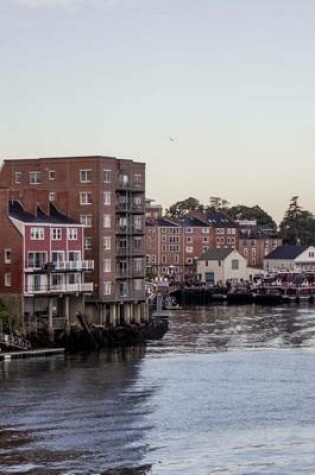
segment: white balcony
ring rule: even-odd
[[[68,284],[50,285],[46,284],[42,285],[27,285],[25,290],[24,295],[28,296],[39,295],[64,294],[63,293],[67,294],[72,293],[89,293],[93,292],[93,283],[78,283],[76,284]]]
[[[54,272],[71,271],[75,272],[90,271],[94,270],[94,260],[78,260],[76,261],[66,261],[50,262],[46,262],[42,265],[36,264],[30,264],[25,268],[25,272],[36,272],[40,271],[49,273]]]

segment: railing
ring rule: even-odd
[[[126,256],[130,255],[135,256],[144,256],[145,254],[145,252],[143,248],[130,247],[127,247],[123,248],[117,248],[116,250],[116,254],[118,257],[121,256]]]
[[[32,272],[36,271],[36,272],[40,271],[50,273],[48,272],[69,271],[90,271],[94,270],[94,260],[78,260],[76,261],[68,261],[48,262],[38,265],[29,265],[25,268],[25,272]]]
[[[7,334],[0,334],[0,345],[9,348],[21,350],[27,350],[31,348],[31,343],[23,337],[12,336]]]
[[[142,205],[138,205],[134,203],[129,203],[125,202],[127,203],[119,203],[116,205],[116,209],[117,211],[126,212],[130,212],[137,213],[141,214],[144,213],[144,206]]]
[[[70,284],[48,285],[48,284],[37,286],[39,285],[27,285],[24,294],[27,295],[51,294],[56,293],[62,293],[93,292],[93,283],[79,283],[75,284]]]
[[[144,189],[144,183],[138,183],[132,182],[129,180],[127,181],[118,179],[117,184],[117,189],[136,191],[143,191]]]
[[[90,271],[94,270],[94,261],[92,260],[79,260],[77,261],[61,261],[54,263],[54,270],[57,271]]]

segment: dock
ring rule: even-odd
[[[13,351],[10,352],[6,351],[0,351],[0,361],[3,360],[7,361],[9,360],[23,358],[29,358],[46,356],[63,355],[65,352],[65,348],[44,348],[40,349],[29,350]]]

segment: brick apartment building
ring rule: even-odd
[[[176,281],[185,282],[194,280],[196,276],[196,261],[206,250],[224,247],[233,247],[237,248],[239,240],[239,230],[236,224],[222,213],[217,211],[209,211],[208,213],[192,212],[188,213],[177,219],[171,218],[147,219],[146,224],[146,264],[152,274],[158,277],[164,277],[168,276]]]
[[[200,212],[190,212],[178,218],[159,217],[158,219],[152,219],[151,214],[147,212],[146,229],[146,262],[148,273],[159,278],[168,277],[180,282],[187,282],[196,280],[196,262],[207,249],[233,248],[239,251],[241,255],[245,257],[248,266],[262,270],[264,256],[273,249],[282,244],[282,240],[278,236],[275,230],[260,229],[255,222],[250,225],[237,222],[217,210],[210,210],[204,213]]]
[[[28,203],[26,208],[44,200],[44,194],[47,202],[53,203],[56,209],[80,223],[84,226],[84,249],[86,260],[94,260],[94,269],[89,276],[93,284],[93,294],[86,299],[85,310],[91,320],[98,323],[115,325],[120,322],[141,321],[146,319],[145,303],[144,270],[145,168],[144,163],[101,156],[86,156],[84,157],[66,157],[5,160],[0,173],[0,187],[8,189],[16,194],[25,190],[35,190],[34,203]]]
[[[13,313],[21,317],[21,326],[28,332],[35,331],[39,328],[47,331],[52,340],[55,328],[68,331],[75,318],[76,313],[84,311],[84,296],[93,291],[93,283],[88,282],[89,271],[93,270],[94,262],[84,260],[84,226],[58,211],[52,203],[46,203],[46,207],[41,207],[36,203],[34,190],[19,191],[18,198],[8,190],[0,190],[1,241],[0,280],[0,291],[1,299]],[[33,204],[27,208],[22,205],[23,201],[28,205]]]

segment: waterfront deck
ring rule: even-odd
[[[59,355],[63,355],[65,352],[65,348],[44,348],[42,349],[27,350],[17,351],[10,351],[12,352],[5,351],[1,351],[0,354],[0,360],[9,360],[21,358],[29,358],[47,356]]]

